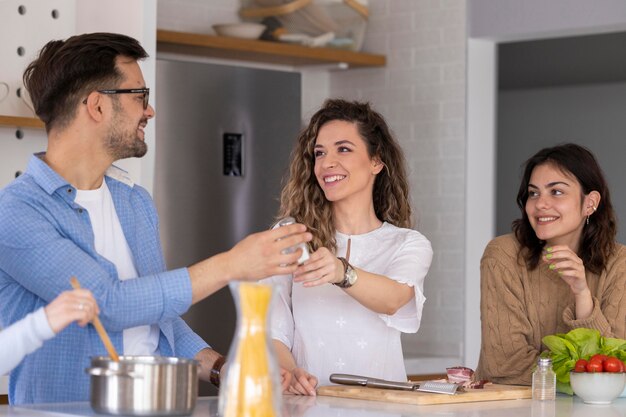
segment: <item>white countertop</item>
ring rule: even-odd
[[[399,417],[415,415],[428,416],[463,417],[499,417],[504,415],[512,417],[626,417],[626,398],[620,398],[607,406],[596,406],[584,404],[579,398],[559,394],[555,402],[543,402],[528,400],[515,400],[420,406],[329,397],[306,397],[284,396],[283,417],[327,417],[331,416],[354,417]],[[46,404],[18,407],[0,406],[0,417],[41,417],[62,416],[71,417],[96,415],[91,409],[88,403],[62,403],[60,404]],[[199,399],[192,417],[217,417],[217,397],[205,397]]]
[[[416,357],[414,358],[405,358],[405,363],[407,374],[411,375],[428,374],[435,374],[444,373],[446,367],[455,366],[461,364],[461,359],[453,357]],[[0,395],[6,395],[8,392],[8,376],[0,376]]]

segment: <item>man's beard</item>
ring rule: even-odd
[[[112,122],[112,126],[109,132],[107,143],[105,145],[108,152],[115,160],[118,160],[133,157],[143,157],[147,151],[147,144],[137,136],[136,130],[132,133],[124,130],[124,124],[121,119],[118,112]],[[141,120],[140,123],[144,123],[148,120]]]

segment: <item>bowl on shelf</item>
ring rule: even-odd
[[[213,29],[219,36],[223,36],[247,39],[258,39],[267,27],[263,24],[247,22],[241,22],[239,23],[217,24],[213,25]]]
[[[576,395],[580,397],[585,403],[592,404],[598,404],[602,405],[609,404],[622,393],[626,384],[626,373],[592,372],[570,372],[570,381],[572,389]]]

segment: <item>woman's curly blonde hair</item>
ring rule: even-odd
[[[288,179],[281,193],[281,205],[278,218],[292,216],[298,222],[306,225],[313,234],[313,240],[309,243],[314,251],[321,247],[326,247],[333,251],[336,250],[335,230],[332,207],[318,183],[314,171],[315,159],[314,148],[319,131],[323,125],[331,121],[340,120],[356,124],[359,134],[366,144],[370,158],[378,157],[385,167],[376,177],[373,190],[373,200],[375,212],[378,219],[400,227],[410,228],[412,224],[412,213],[410,202],[405,160],[402,150],[391,134],[383,117],[371,108],[369,103],[365,103],[338,99],[329,99],[312,117],[308,126],[299,135],[296,146],[292,152]]]

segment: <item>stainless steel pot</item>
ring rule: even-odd
[[[110,357],[91,357],[91,367],[85,370],[90,376],[90,397],[91,407],[98,413],[121,415],[148,416],[161,416],[188,415],[193,412],[198,394],[198,362],[193,360],[171,357],[145,356],[121,356],[119,362],[114,362]]]

